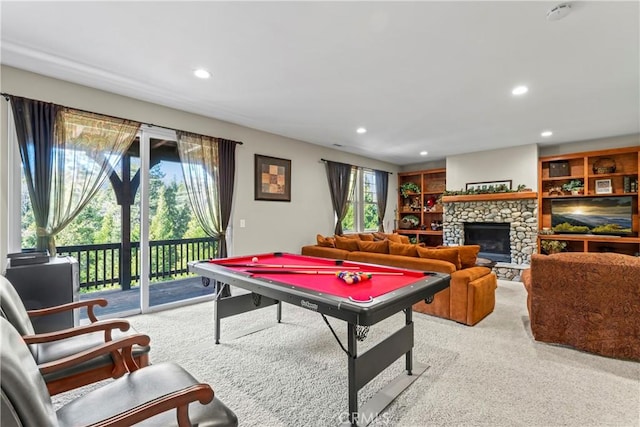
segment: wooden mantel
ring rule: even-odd
[[[507,192],[505,193],[479,194],[469,195],[442,196],[442,203],[467,202],[489,201],[508,200],[537,199],[537,192]]]

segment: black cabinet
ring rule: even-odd
[[[78,262],[72,257],[50,257],[47,263],[12,266],[10,262],[6,270],[6,277],[16,289],[22,300],[27,310],[45,308],[79,300],[79,277]],[[36,333],[50,332],[79,325],[78,310],[33,318],[31,319]]]

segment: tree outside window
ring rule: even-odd
[[[376,189],[375,174],[372,170],[357,168],[350,178],[355,181],[355,189],[348,201],[347,214],[342,222],[343,232],[353,232],[378,231],[378,208],[376,200]]]

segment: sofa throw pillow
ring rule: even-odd
[[[359,249],[358,245],[359,239],[348,238],[336,235],[334,238],[335,240],[335,247],[339,249],[350,251],[358,251]]]
[[[464,245],[462,246],[452,247],[442,246],[438,246],[438,248],[457,249],[459,253],[461,265],[461,269],[470,268],[476,266],[477,261],[477,257],[480,250],[480,245]]]
[[[379,232],[375,232],[371,233],[374,238],[374,241],[387,240],[387,236],[385,233]]]
[[[365,241],[359,240],[357,242],[359,250],[364,252],[368,252],[388,254],[389,252],[389,243],[387,240],[375,242],[376,241]]]
[[[360,240],[360,238],[359,234],[355,233],[351,233],[353,234],[343,234],[339,236],[341,237],[351,239]]]
[[[430,249],[418,247],[417,250],[420,258],[425,258],[441,260],[446,261],[451,263],[455,266],[456,270],[460,270],[461,266],[459,254],[458,250],[453,248],[441,249]]]
[[[399,243],[410,244],[410,241],[408,236],[401,235],[397,234],[387,234],[387,239],[393,242]]]
[[[375,240],[373,234],[369,233],[360,233],[359,236],[360,240],[365,241],[373,241]]]
[[[323,247],[331,247],[331,248],[335,247],[335,242],[334,238],[330,237],[325,237],[319,234],[317,234],[317,245]]]
[[[392,241],[389,241],[389,253],[393,255],[397,255],[413,257],[418,257],[417,246],[415,245],[399,243],[396,243]]]

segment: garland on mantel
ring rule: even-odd
[[[505,184],[501,184],[496,186],[490,185],[485,189],[453,190],[444,190],[443,196],[471,195],[487,194],[504,193],[527,192],[532,190],[528,188],[523,184],[518,185],[515,190],[508,188]]]

